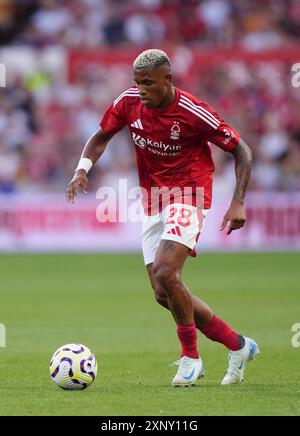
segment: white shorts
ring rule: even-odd
[[[161,240],[172,240],[182,244],[194,251],[199,236],[202,230],[204,222],[204,219],[208,212],[208,210],[201,210],[194,206],[176,203],[170,205],[160,213],[150,216],[144,215],[143,221],[142,242],[142,246],[145,265],[153,263],[155,258],[156,252]]]

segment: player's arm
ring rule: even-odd
[[[242,228],[246,221],[246,215],[244,205],[245,197],[250,177],[252,164],[252,152],[246,142],[240,139],[238,144],[231,152],[235,160],[236,185],[230,206],[224,217],[220,230],[224,230],[229,221],[229,225],[227,233],[228,235],[234,230]]]
[[[81,168],[77,168],[71,181],[66,192],[66,197],[67,201],[72,202],[74,201],[75,197],[77,197],[79,189],[80,187],[86,194],[88,187],[88,182],[87,173],[90,167],[97,162],[97,161],[103,153],[108,143],[112,136],[113,135],[109,136],[104,133],[102,129],[100,129],[93,134],[87,142],[84,148],[82,153],[80,162],[83,162],[83,165],[78,166],[86,166],[86,169]]]

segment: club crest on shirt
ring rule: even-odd
[[[171,129],[171,133],[170,138],[173,140],[179,140],[180,136],[180,128],[179,123],[178,121],[174,121]]]

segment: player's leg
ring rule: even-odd
[[[194,319],[197,329],[201,331],[206,337],[213,341],[218,342],[226,346],[227,349],[231,351],[239,351],[245,344],[244,338],[236,332],[222,320],[218,318],[205,302],[191,293],[185,285],[185,287],[190,294],[193,303],[194,313]],[[150,281],[155,294],[155,298],[158,303],[167,309],[169,309],[167,295],[166,291],[163,286],[156,281],[153,271],[153,264],[147,265],[147,269]]]
[[[187,247],[190,255],[195,247],[199,235],[203,228],[205,218],[207,211],[200,209],[188,204],[179,204],[175,203],[167,207],[163,212],[163,221],[164,225],[161,240],[175,241]],[[245,341],[243,337],[237,333],[227,324],[221,319],[216,316],[207,305],[196,297],[190,294],[194,307],[195,319],[197,326],[203,334],[213,341],[219,342],[227,347],[231,351],[238,351],[245,346]]]
[[[211,340],[218,342],[226,346],[230,350],[229,359],[229,367],[226,375],[223,381],[224,384],[235,383],[242,380],[245,363],[251,359],[253,355],[253,344],[247,339],[238,334],[232,329],[222,320],[216,316],[206,304],[197,297],[191,294],[194,311],[194,319],[198,329]],[[169,309],[168,299],[166,290],[161,282],[158,283],[153,272],[153,264],[158,247],[162,238],[166,239],[170,238],[173,240],[176,238],[178,242],[182,242],[191,249],[195,247],[197,236],[201,227],[194,213],[191,217],[191,226],[180,226],[181,237],[174,235],[174,228],[173,224],[166,213],[164,219],[160,213],[151,217],[145,216],[144,219],[142,241],[144,258],[152,286],[155,290],[156,300],[164,307]],[[235,371],[232,371],[232,362],[242,362],[235,366]],[[258,347],[254,347],[254,354],[258,354]],[[182,266],[178,271],[181,277]],[[239,370],[240,366],[243,370]]]
[[[245,346],[245,340],[243,336],[236,332],[213,312],[206,303],[191,293],[184,284],[186,290],[190,295],[193,304],[194,316],[194,321],[197,329],[198,329],[209,339],[224,345],[229,351],[239,351]],[[164,307],[170,310],[168,303],[167,292],[162,283],[158,282],[154,273],[152,264],[146,266],[150,280],[151,285],[154,290],[156,301]],[[181,276],[182,271],[180,271]]]
[[[181,244],[167,240],[162,240],[158,248],[152,268],[155,279],[159,287],[164,289],[166,293],[166,298],[168,307],[172,314],[177,324],[182,325],[190,324],[194,322],[194,313],[192,300],[190,294],[184,285],[181,277],[183,265],[187,257],[189,252],[188,248]]]
[[[229,364],[227,372],[222,381],[223,385],[238,383],[244,380],[244,374],[247,363],[255,358],[260,352],[257,344],[251,339],[240,335],[234,332],[224,321],[217,317],[205,303],[197,297],[191,294],[194,310],[195,325],[202,333],[210,339],[226,346],[229,351]],[[165,288],[156,281],[153,271],[153,266],[151,263],[147,268],[150,281],[155,294],[156,301],[165,308],[169,310],[167,294]]]
[[[197,329],[201,331],[205,328],[212,319],[214,315],[213,311],[210,308],[204,301],[194,295],[188,290],[189,294],[190,293],[193,304],[194,310],[194,319]],[[153,263],[146,266],[151,285],[154,292],[155,298],[158,303],[167,309],[169,309],[166,291],[163,286],[158,283],[153,272]],[[188,289],[186,285],[184,286]]]
[[[181,275],[183,265],[189,253],[187,247],[174,241],[162,240],[158,248],[152,268],[155,279],[159,287],[165,288],[167,306],[171,312],[177,325],[177,334],[182,346],[181,358],[177,363],[179,367],[178,371],[172,383],[175,386],[182,386],[193,385],[197,379],[202,375],[203,369],[203,364],[199,356],[197,348],[197,333],[194,321],[194,312],[193,303],[189,292],[183,283]]]

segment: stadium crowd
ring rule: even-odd
[[[279,46],[292,40],[296,41],[300,34],[300,7],[299,0],[134,0],[0,0],[0,40],[4,43],[23,43],[38,46],[44,46],[50,44],[59,44],[69,47],[96,47],[103,44],[120,45],[133,44],[139,46],[162,43],[167,40],[176,44],[187,43],[208,46],[240,46],[252,49],[263,49]]]
[[[25,45],[45,52],[55,45],[64,46],[64,51],[77,47],[81,49],[114,45],[129,50],[134,47],[160,46],[166,40],[177,48],[173,57],[176,84],[208,102],[235,127],[253,148],[255,157],[251,190],[300,190],[300,91],[290,85],[291,66],[277,59],[256,62],[250,70],[246,61],[226,61],[207,69],[193,68],[193,77],[188,76],[183,65],[192,61],[192,49],[197,44],[208,48],[240,46],[249,50],[283,47],[300,40],[300,3],[296,1],[246,0],[242,2],[235,0],[185,1],[151,0],[75,0],[62,2],[51,0],[0,0],[0,40],[3,47]],[[41,66],[38,71],[14,75],[8,79],[8,87],[0,89],[0,192],[31,191],[63,191],[75,167],[84,142],[95,130],[106,106],[130,85],[131,65],[112,66],[84,72],[75,82],[69,82],[61,71],[54,74]],[[114,138],[99,165],[92,171],[91,189],[106,185],[115,186],[119,177],[126,177],[131,185],[137,184],[134,151],[128,133],[124,131]],[[235,183],[231,157],[214,149],[217,171],[216,183],[220,189]]]

